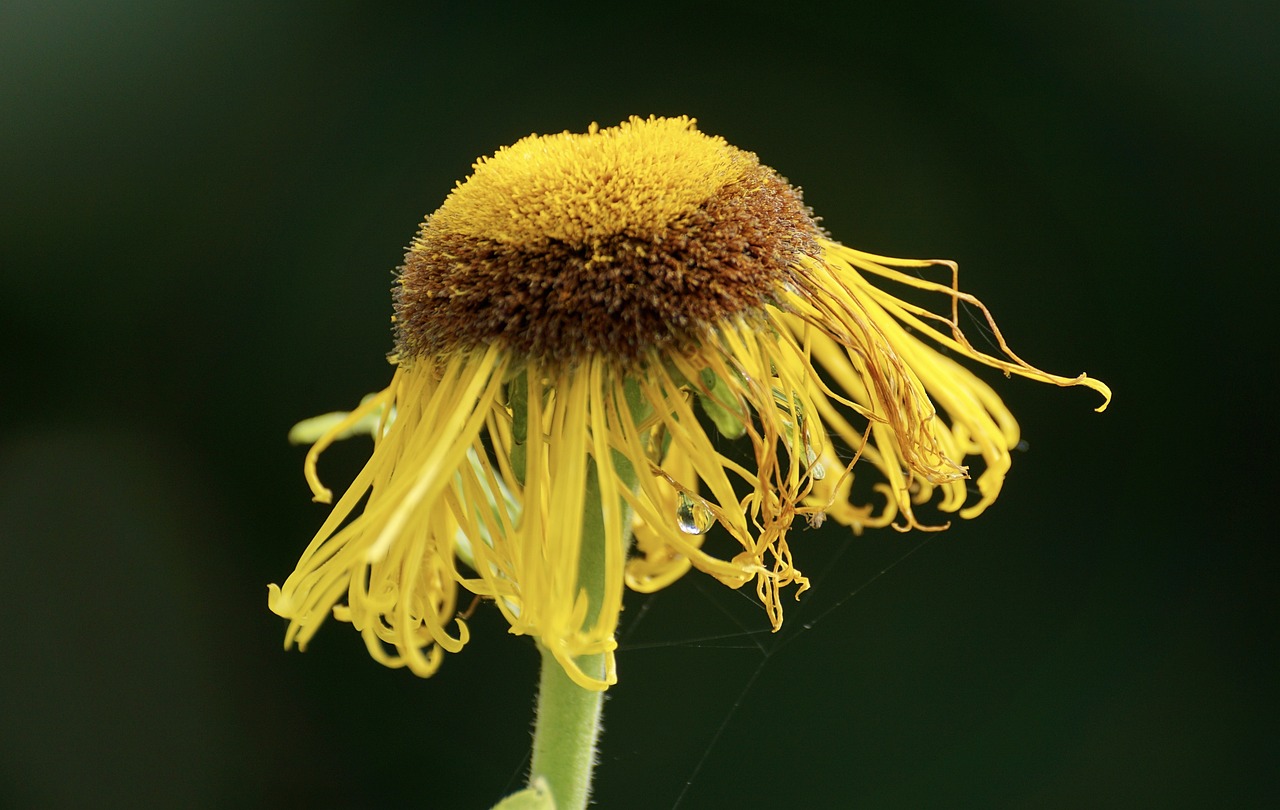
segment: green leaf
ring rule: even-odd
[[[500,801],[492,810],[555,810],[556,805],[545,779],[538,778],[530,787],[509,796]]]

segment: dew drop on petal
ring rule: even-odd
[[[715,524],[714,514],[704,501],[693,497],[683,491],[678,494],[676,513],[678,527],[682,532],[692,535],[703,535]]]

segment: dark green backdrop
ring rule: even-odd
[[[682,808],[1262,806],[1275,791],[1276,555],[1263,529],[1276,453],[1269,382],[1275,371],[1272,268],[1277,114],[1276,14],[1267,3],[1045,2],[785,4],[707,3],[542,7],[532,3],[381,5],[6,0],[0,7],[0,606],[0,805],[8,807],[485,807],[521,780],[537,654],[488,610],[472,623],[474,642],[428,682],[374,665],[349,627],[329,625],[305,655],[280,651],[284,623],[266,611],[266,583],[284,578],[325,512],[311,503],[286,431],[297,418],[349,406],[386,382],[390,275],[417,225],[478,157],[527,134],[614,123],[632,114],[688,114],[792,178],[838,239],[882,254],[958,258],[965,288],[983,297],[1022,356],[1054,372],[1095,374],[1115,387],[1114,408],[1097,416],[1091,393],[990,378],[1020,417],[1028,443],[994,509],[938,538],[882,532],[851,540],[834,526],[794,539],[798,561],[817,581],[776,637],[746,599],[700,577],[627,605],[618,686],[610,694],[597,797],[603,808],[658,808]],[[356,441],[325,458],[327,479],[350,477],[366,447]]]

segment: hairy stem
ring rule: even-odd
[[[549,785],[558,810],[581,810],[587,806],[600,731],[604,692],[585,689],[572,681],[552,654],[544,649],[541,656],[541,668],[530,778],[530,785],[542,778]],[[588,596],[587,627],[595,622],[602,607],[607,572],[605,566],[605,544],[607,540],[596,464],[592,462],[588,468],[577,584]],[[631,461],[615,453],[611,458],[619,484],[634,491],[637,485],[637,474]],[[604,680],[606,664],[604,654],[578,657],[577,663],[588,676]],[[627,386],[627,400],[634,415],[642,409],[637,387],[631,384]],[[623,543],[626,548],[630,543],[631,510],[622,503],[623,513]]]

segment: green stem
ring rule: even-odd
[[[604,692],[584,689],[571,680],[551,653],[544,649],[541,653],[541,670],[529,785],[542,778],[549,785],[558,810],[583,810],[587,805],[600,730]],[[578,585],[588,596],[587,627],[595,622],[602,608],[607,571],[605,567],[605,545],[607,541],[596,465],[592,463],[588,467],[578,577]],[[629,460],[615,453],[612,460],[618,482],[634,491],[638,481],[636,471]],[[605,676],[605,655],[590,655],[577,658],[577,663],[588,676],[603,680]],[[623,503],[624,551],[630,544],[631,510]],[[638,389],[628,385],[628,400],[634,414],[640,410]]]
[[[555,800],[557,810],[581,810],[587,806],[599,735],[604,692],[585,690],[569,679],[562,667],[549,652],[543,649],[530,782],[532,786],[539,777],[546,781]],[[603,676],[603,656],[595,655],[579,659],[579,665],[590,675]]]

